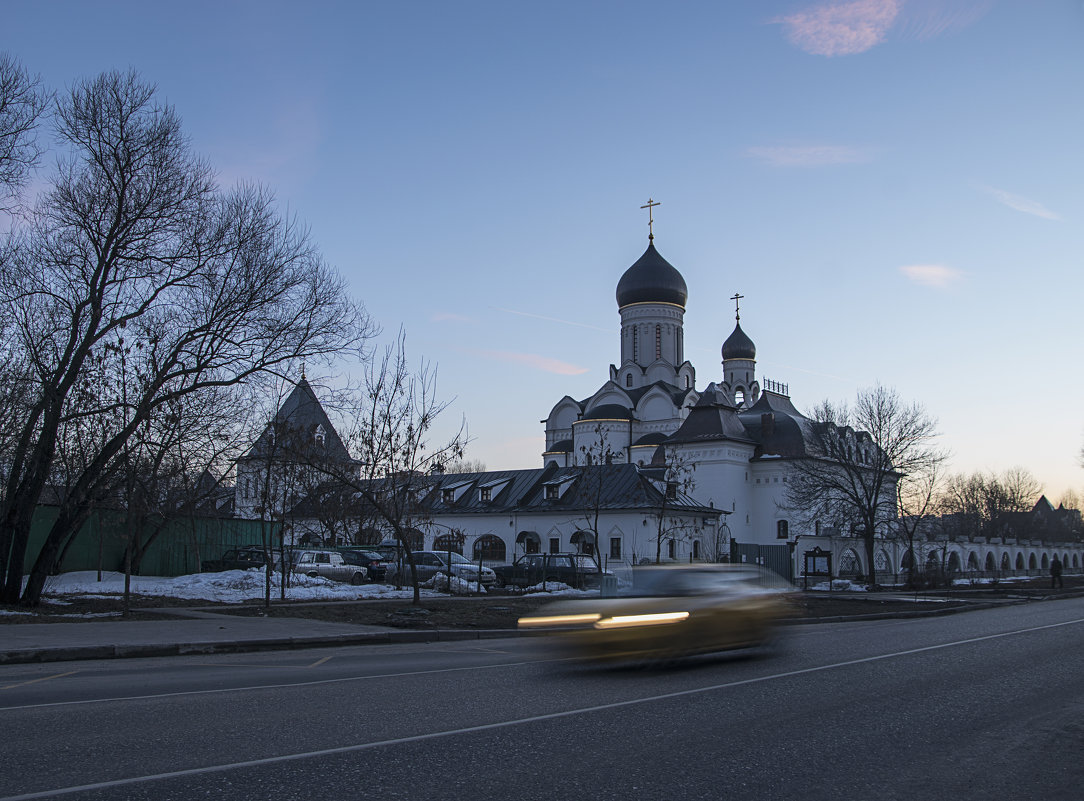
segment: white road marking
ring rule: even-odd
[[[1084,623],[1083,619],[1078,619],[895,652],[702,687],[492,723],[320,750],[114,780],[11,796],[0,797],[0,801],[28,801],[90,791],[117,788],[150,782],[279,764],[306,759],[360,752],[379,748],[499,729],[532,723],[565,718],[705,693],[886,660],[980,642]]]

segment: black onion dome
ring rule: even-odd
[[[688,294],[686,283],[680,273],[658,253],[654,246],[653,241],[649,241],[648,249],[622,276],[617,286],[616,297],[619,308],[636,303],[670,303],[684,308]]]
[[[741,328],[738,322],[735,329],[722,346],[722,360],[738,359],[755,360],[756,354],[756,349],[754,344]]]

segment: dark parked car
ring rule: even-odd
[[[320,576],[331,580],[348,582],[355,585],[364,584],[368,575],[363,567],[347,563],[340,552],[324,549],[303,549],[293,551],[290,555],[290,564],[293,572],[307,575],[313,577]]]
[[[201,572],[219,572],[228,570],[245,569],[256,567],[264,567],[267,562],[263,549],[259,547],[251,547],[227,550],[220,559],[201,561]]]
[[[383,582],[387,576],[388,568],[381,553],[362,549],[340,548],[339,551],[347,564],[366,567],[368,578],[371,582]]]
[[[529,587],[546,582],[559,582],[576,588],[593,587],[599,586],[602,574],[611,575],[610,571],[600,571],[592,558],[581,554],[568,553],[546,554],[537,553],[523,555],[510,565],[495,566],[493,569],[497,577],[497,586]]]
[[[489,567],[479,567],[457,552],[437,551],[418,551],[413,554],[419,582],[427,581],[437,574],[451,575],[470,582],[480,582],[483,587],[492,587],[496,580],[494,572]],[[395,569],[402,569],[401,583],[410,583],[410,566],[405,558]]]

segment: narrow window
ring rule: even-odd
[[[634,361],[638,361],[638,328],[633,326],[632,333],[633,342],[632,345],[632,353]]]
[[[700,544],[700,540],[694,540],[692,544],[693,548],[693,559],[701,559]]]
[[[777,523],[777,539],[786,539],[789,535],[789,525],[787,520],[779,520]]]
[[[675,540],[671,538],[667,540],[667,554],[668,558],[672,560],[675,559]]]
[[[661,329],[661,325],[656,325],[655,334],[655,358],[658,359],[662,357],[661,348],[661,340],[662,336]]]
[[[632,387],[632,375],[630,372],[626,377],[626,387]]]
[[[677,486],[675,482],[667,482],[666,489],[666,498],[669,500],[673,500],[677,498]]]
[[[621,559],[621,538],[617,537],[612,537],[610,540],[610,559]]]

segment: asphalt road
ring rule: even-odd
[[[1073,799],[1084,798],[1084,599],[1069,599],[931,618],[794,627],[780,654],[770,658],[703,657],[667,670],[581,668],[556,660],[536,641],[515,639],[247,654],[0,667],[0,801],[18,798],[167,799],[682,799]]]

